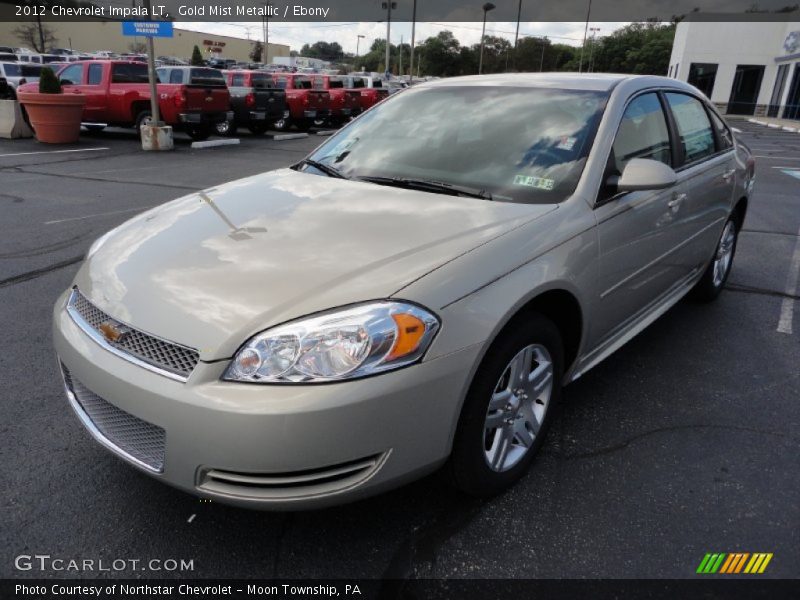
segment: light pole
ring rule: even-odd
[[[591,32],[590,43],[591,44],[590,48],[589,65],[588,72],[593,72],[594,51],[595,39],[596,34],[600,31],[600,28],[596,27],[589,28]]]
[[[582,71],[583,56],[585,47],[588,30],[590,16],[591,10],[591,0],[588,0],[588,5],[586,19],[585,29],[581,51],[579,61],[579,73],[583,72]]]
[[[521,16],[522,0],[519,0],[516,27],[514,46],[514,58],[513,65],[516,70],[517,51],[519,31]]]
[[[360,40],[361,39],[365,38],[365,35],[358,34],[357,37],[357,47],[356,58],[360,57],[359,56],[359,52]]]
[[[412,34],[411,39],[410,60],[409,79],[409,83],[413,82],[414,57],[415,35],[416,9],[417,0],[413,0],[412,21]]]
[[[390,76],[390,39],[391,17],[391,11],[397,7],[397,3],[390,1],[382,3],[382,8],[387,8],[387,31],[386,40],[385,63],[385,76]]]
[[[485,27],[486,23],[487,13],[495,8],[495,5],[490,2],[486,2],[482,7],[484,14],[482,32],[480,51],[479,65],[479,69],[478,74],[482,74],[482,67],[484,46],[485,36]]]

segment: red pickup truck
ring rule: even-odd
[[[362,110],[367,110],[390,95],[388,88],[382,86],[382,81],[369,76],[355,75],[343,76],[344,84],[346,88],[356,90],[360,92],[361,106]]]
[[[82,120],[89,130],[101,130],[107,126],[138,127],[151,116],[150,91],[148,83],[147,65],[134,61],[105,60],[77,61],[57,71],[65,93],[82,92],[87,98]],[[195,78],[199,83],[180,84],[162,83],[157,84],[161,120],[177,129],[184,131],[196,140],[206,139],[212,132],[214,124],[229,118],[230,96],[226,85],[217,70],[207,69],[216,73],[219,78]],[[31,86],[30,91],[36,91],[35,84],[26,84]]]
[[[299,130],[304,131],[308,129],[319,119],[326,119],[330,116],[331,104],[331,98],[328,91],[313,89],[312,79],[307,75],[284,73],[272,73],[274,87],[286,90],[286,99],[290,114],[289,119],[279,119],[275,124],[275,129],[280,130],[288,129],[291,125],[295,125]]]
[[[351,118],[357,116],[362,110],[361,105],[360,90],[346,88],[344,79],[338,76],[324,75],[312,75],[314,89],[328,91],[331,99],[331,112],[327,122],[334,126],[339,127]],[[315,125],[325,125],[325,119],[315,120]]]

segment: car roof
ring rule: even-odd
[[[514,73],[510,74],[475,75],[449,78],[421,83],[420,87],[470,86],[474,85],[520,87],[534,87],[598,91],[610,91],[620,83],[624,81],[637,82],[643,87],[651,87],[660,86],[687,89],[694,89],[684,83],[667,77],[644,75],[614,74],[600,73]]]

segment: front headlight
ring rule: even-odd
[[[231,381],[270,383],[312,383],[357,378],[405,366],[419,359],[427,349],[439,328],[439,321],[432,313],[409,303],[382,301],[348,308],[282,325],[256,335],[240,348],[222,378]]]

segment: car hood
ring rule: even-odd
[[[91,301],[116,319],[152,334],[199,349],[202,361],[230,357],[250,335],[287,320],[343,305],[387,297],[457,256],[557,208],[496,202],[407,190],[321,176],[285,169],[243,179],[180,198],[139,215],[97,241],[76,278],[76,284]]]

